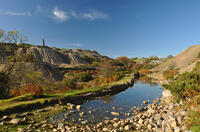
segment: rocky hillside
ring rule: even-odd
[[[19,48],[17,51],[17,55],[24,54],[31,54],[39,60],[45,62],[47,62],[54,65],[61,66],[70,66],[86,64],[89,63],[86,61],[88,61],[87,59],[99,60],[103,60],[104,57],[99,54],[95,51],[86,50],[78,49],[61,49],[37,46],[30,46],[32,47],[25,49],[27,48]]]
[[[174,57],[168,60],[162,64],[152,70],[155,71],[161,72],[166,71],[172,69],[179,69],[179,72],[182,73],[187,71],[191,71],[195,65],[197,61],[199,61],[200,57],[199,59],[200,49],[200,45],[196,45],[192,46],[187,49],[181,53]]]
[[[43,75],[43,76],[49,79],[60,80],[62,80],[63,76],[60,72],[60,71],[55,68],[57,67],[61,67],[63,68],[68,67],[79,66],[85,64],[91,64],[95,62],[99,62],[103,60],[105,57],[100,55],[100,54],[95,51],[86,50],[78,49],[65,49],[53,48],[45,46],[37,46],[33,45],[23,44],[15,45],[17,44],[0,43],[0,71],[7,71],[8,66],[12,61],[13,63],[13,58],[17,57],[20,58],[20,59],[15,66],[14,71],[18,65],[23,63],[24,67],[24,69],[32,69],[32,71],[38,71],[44,74]],[[28,59],[24,57],[30,57],[34,57],[34,61],[30,61],[30,58],[28,58],[29,60],[28,61],[24,61],[24,60]]]

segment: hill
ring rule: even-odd
[[[191,71],[194,67],[196,63],[199,59],[200,49],[200,45],[195,45],[193,46],[192,46],[188,48],[176,56],[170,59],[153,69],[154,72],[162,72],[173,69],[178,69],[180,73],[186,72],[187,71]]]
[[[38,46],[26,44],[18,44],[0,43],[0,71],[7,71],[8,68],[11,62],[14,62],[15,58],[17,60],[17,64],[16,62],[13,72],[17,70],[15,69],[21,65],[23,65],[25,69],[32,69],[32,71],[38,71],[43,73],[43,76],[49,79],[60,80],[62,80],[63,76],[60,72],[60,71],[55,68],[59,67],[62,68],[78,66],[87,65],[91,64],[98,63],[104,60],[104,58],[109,58],[99,54],[98,52],[89,50],[75,49],[61,49],[53,47],[42,46]]]

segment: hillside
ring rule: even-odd
[[[195,65],[198,60],[198,56],[200,52],[200,45],[195,45],[193,46],[192,46],[188,48],[181,53],[174,57],[168,60],[162,64],[153,69],[153,71],[161,72],[173,69],[178,69],[180,73],[182,73],[186,71],[191,71]]]
[[[104,56],[100,55],[98,52],[89,50],[75,49],[65,49],[53,48],[45,46],[39,46],[23,44],[19,45],[11,44],[1,44],[0,47],[0,59],[4,59],[8,56],[19,56],[23,54],[29,54],[33,55],[36,59],[42,62],[46,62],[60,67],[73,66],[81,65],[91,63],[94,61],[100,61],[104,59]]]
[[[26,71],[24,70],[28,70],[35,71],[43,73],[43,76],[48,79],[58,80],[62,80],[63,79],[63,75],[61,73],[57,68],[58,67],[62,68],[78,66],[90,64],[97,63],[101,62],[105,57],[100,55],[100,54],[95,51],[86,50],[78,49],[63,49],[55,48],[44,46],[38,46],[26,44],[18,44],[0,43],[0,71],[8,71],[8,69],[14,60],[16,58],[17,58],[17,62],[13,68],[12,72],[15,74],[22,73],[21,71],[22,69],[25,73]],[[18,67],[23,67],[24,68],[20,68]]]

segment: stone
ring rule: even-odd
[[[15,118],[11,120],[10,123],[13,124],[19,124],[20,123],[20,119],[19,118]]]
[[[1,121],[5,121],[10,119],[9,116],[6,115],[2,117]]]
[[[25,132],[25,129],[23,128],[19,128],[18,127],[17,132]]]
[[[148,101],[143,101],[143,104],[148,104]]]
[[[176,128],[177,126],[176,120],[175,122],[174,120],[171,124],[172,129],[173,128]]]
[[[119,116],[119,113],[117,112],[111,112],[111,115],[115,116]]]
[[[81,109],[81,105],[77,105],[76,108],[76,109],[80,111]]]
[[[182,117],[180,116],[178,116],[177,119],[178,124],[182,124]]]
[[[58,123],[58,129],[60,130],[64,128],[65,128],[64,123]]]
[[[108,128],[104,128],[101,130],[105,131],[108,131]]]
[[[148,114],[154,114],[155,112],[156,111],[151,108],[150,107],[147,111]]]
[[[83,117],[84,113],[85,112],[82,112],[78,114],[80,115],[78,116]]]
[[[124,128],[124,130],[129,131],[130,129],[129,125],[126,125]]]
[[[114,128],[115,126],[115,128],[119,126],[119,124],[118,123],[114,123],[113,126]]]
[[[123,125],[124,127],[125,123],[125,120],[122,119],[120,122],[122,126]]]
[[[152,130],[152,125],[150,124],[148,124],[147,128],[149,129],[147,130]]]
[[[174,128],[174,132],[181,132],[181,129],[179,127],[175,127],[177,128]]]
[[[139,119],[138,123],[141,124],[143,124],[143,120],[141,119]]]
[[[104,124],[109,124],[109,120],[104,120]]]

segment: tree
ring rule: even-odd
[[[122,57],[118,57],[117,60],[121,63],[125,65],[128,65],[129,59],[125,56],[120,56]]]
[[[167,58],[169,59],[175,57],[172,55],[168,55]]]
[[[5,31],[1,29],[0,30],[0,42],[2,42],[4,37]]]
[[[13,43],[17,43],[19,39],[19,31],[15,30],[17,31],[8,31],[7,37],[7,41]]]
[[[28,37],[24,35],[21,33],[19,35],[19,43],[23,43],[28,41]]]

